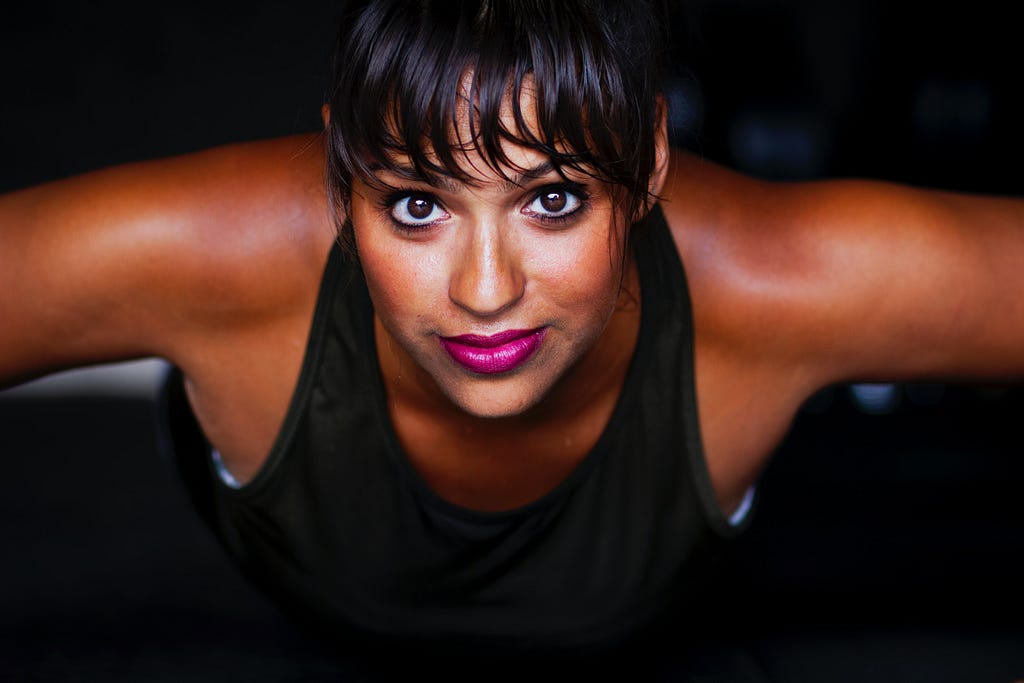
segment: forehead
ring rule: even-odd
[[[570,180],[574,174],[558,170],[550,159],[539,153],[535,152],[529,156],[536,159],[537,163],[531,165],[526,157],[514,166],[504,165],[496,169],[489,168],[479,154],[474,161],[470,152],[466,154],[462,172],[457,178],[442,174],[422,175],[409,163],[408,159],[399,157],[394,159],[390,166],[374,165],[376,183],[386,187],[393,187],[402,181],[422,182],[452,193],[461,192],[467,184],[472,187],[491,186],[499,192],[510,192],[520,188],[532,180],[546,178],[555,173]]]
[[[461,79],[452,115],[439,126],[428,127],[417,142],[407,141],[386,151],[383,160],[371,161],[369,167],[379,179],[382,174],[425,182],[455,191],[463,184],[498,184],[507,189],[521,185],[525,181],[555,173],[565,176],[571,175],[593,177],[592,169],[567,167],[563,158],[571,154],[567,145],[557,142],[546,149],[538,115],[538,97],[533,77],[528,75],[514,92],[511,82],[506,84],[493,121],[481,117],[480,94],[474,88],[474,74],[468,70]],[[398,125],[392,124],[392,133],[397,140],[403,137]]]

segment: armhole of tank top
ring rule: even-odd
[[[273,480],[273,476],[286,455],[316,380],[322,356],[324,341],[331,317],[331,311],[342,285],[339,281],[341,274],[348,271],[343,267],[346,256],[336,241],[332,246],[322,276],[303,360],[296,384],[283,421],[273,444],[265,460],[254,476],[244,484],[233,486],[218,474],[212,452],[208,460],[217,488],[236,498],[245,498],[260,494]]]
[[[692,303],[685,264],[666,221],[663,217],[668,244],[676,257],[677,271],[681,281],[681,294],[686,326],[683,354],[683,375],[684,421],[686,446],[692,457],[688,458],[700,502],[711,529],[720,537],[728,539],[737,536],[749,526],[757,500],[755,487],[749,488],[735,513],[729,515],[720,506],[711,481],[700,424],[696,380],[696,333]]]

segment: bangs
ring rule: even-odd
[[[620,7],[631,3],[528,0],[459,2],[451,0],[393,0],[357,7],[346,13],[335,59],[334,89],[330,97],[328,168],[334,199],[348,201],[353,177],[377,185],[376,173],[383,169],[407,177],[410,164],[416,175],[428,181],[446,178],[472,183],[465,155],[478,155],[491,171],[505,178],[522,170],[509,161],[506,150],[510,144],[533,149],[545,155],[560,174],[570,169],[620,187],[630,199],[630,214],[647,201],[647,186],[654,162],[654,136],[658,117],[656,80],[651,35]]]

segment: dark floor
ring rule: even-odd
[[[1024,474],[1018,430],[1024,392],[984,392],[949,389],[936,405],[918,406],[906,399],[893,415],[868,415],[855,409],[844,392],[837,392],[825,412],[804,414],[765,477],[755,524],[739,542],[714,594],[728,618],[714,627],[706,657],[709,672],[732,666],[733,677],[715,674],[699,680],[764,680],[790,682],[1010,681],[1024,677],[1024,598],[1018,574],[1024,563],[1024,512],[1019,503]],[[0,531],[8,549],[0,573],[0,681],[310,681],[359,679],[362,664],[338,661],[296,630],[240,578],[189,508],[171,467],[157,456],[148,402],[124,399],[24,399],[0,399],[0,448],[7,473],[0,482]]]

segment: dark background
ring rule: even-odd
[[[708,628],[744,648],[773,681],[1005,681],[1024,676],[1024,597],[1019,578],[1024,559],[1023,461],[1019,429],[1024,394],[1016,385],[884,386],[875,405],[857,399],[851,387],[835,387],[809,403],[763,479],[758,514],[719,578],[714,603],[725,617]],[[133,398],[7,398],[0,398],[0,532],[5,549],[0,567],[0,678],[19,680],[328,680],[346,669],[300,635],[236,574],[188,507],[170,466],[157,453],[150,401]],[[1024,141],[1019,71],[1022,65],[1013,5],[986,0],[953,6],[919,2],[706,0],[692,3],[676,27],[676,71],[670,92],[676,143],[751,174],[783,179],[860,176],[985,193],[1021,194]],[[122,162],[186,152],[218,144],[316,129],[335,30],[335,4],[219,3],[42,2],[0,12],[0,191]]]

